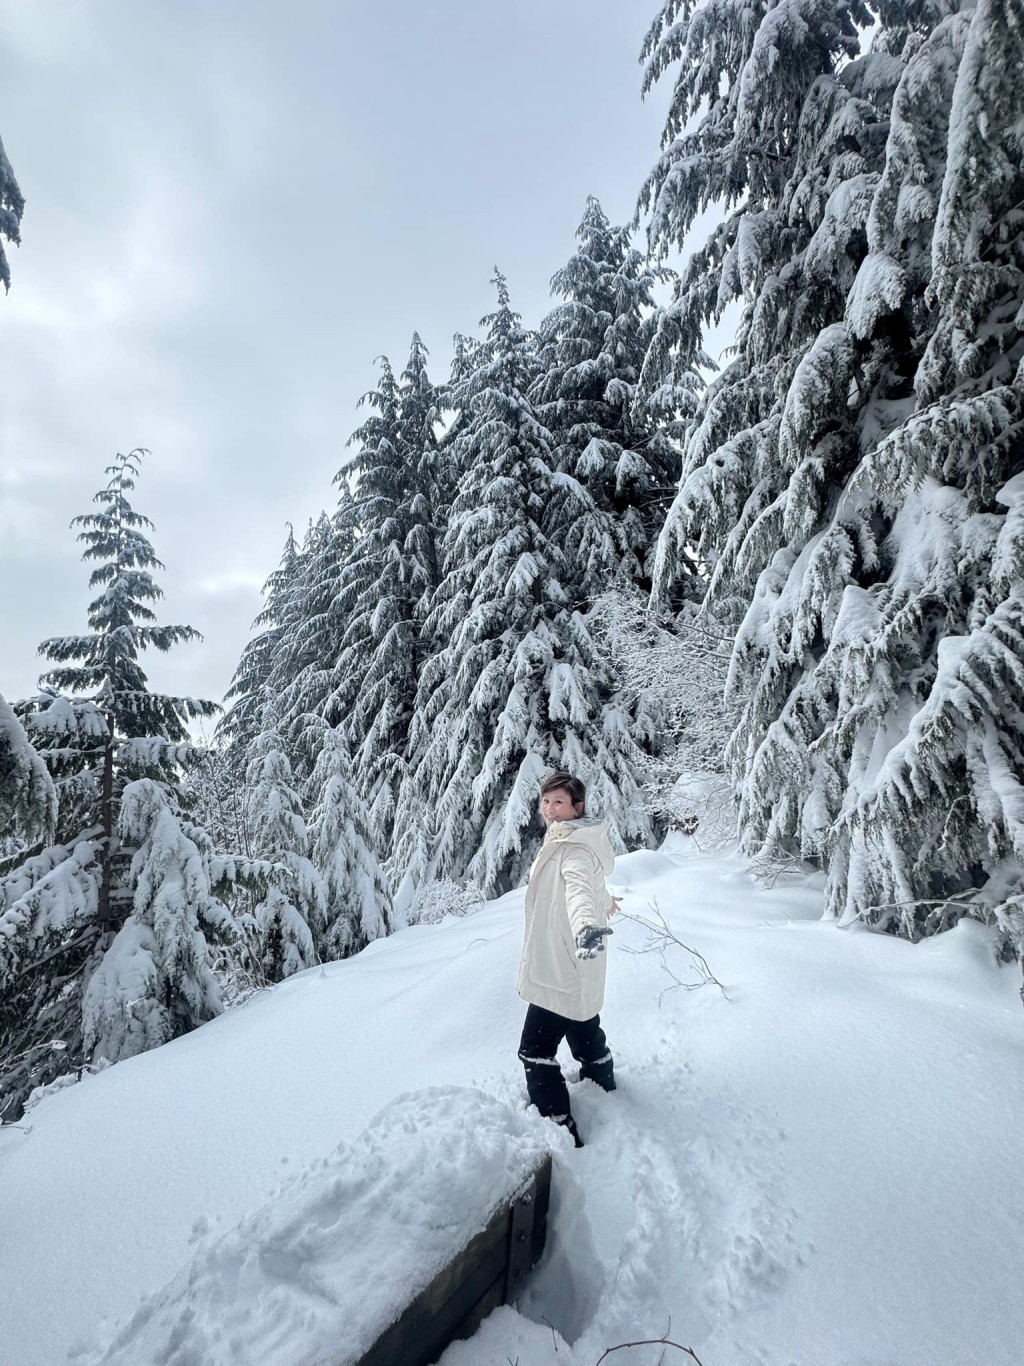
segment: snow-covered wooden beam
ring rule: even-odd
[[[357,1366],[431,1366],[453,1340],[471,1337],[492,1309],[515,1300],[530,1270],[544,1251],[551,1178],[551,1155],[545,1156],[528,1180],[499,1206],[485,1228],[460,1249],[432,1282],[411,1301],[399,1317],[358,1361]]]

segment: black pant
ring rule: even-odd
[[[555,1056],[563,1037],[567,1041],[573,1056],[581,1065],[580,1078],[593,1080],[605,1090],[614,1090],[613,1062],[598,1015],[582,1022],[568,1019],[531,1003],[528,1009],[522,1033],[518,1055],[524,1066],[529,1099],[542,1115],[565,1123],[571,1116],[568,1088]]]

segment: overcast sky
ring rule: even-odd
[[[20,249],[9,248],[13,288],[0,302],[0,692],[13,700],[36,687],[41,639],[86,630],[87,574],[69,520],[87,510],[115,453],[141,445],[150,449],[134,504],[155,523],[152,543],[164,564],[161,621],[193,624],[206,640],[145,661],[153,687],[221,699],[260,605],[259,587],[278,562],[288,521],[298,530],[335,500],[332,482],[382,351],[401,369],[415,328],[431,351],[435,379],[445,378],[455,331],[473,332],[495,298],[488,280],[498,264],[528,325],[550,308],[549,277],[570,255],[587,194],[596,194],[612,221],[627,221],[658,147],[667,90],[641,103],[638,51],[658,0],[289,0],[4,0],[0,17],[0,133],[27,202]]]

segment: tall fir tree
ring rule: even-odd
[[[679,441],[694,407],[697,382],[692,373],[671,377],[671,358],[666,341],[672,325],[654,299],[657,286],[668,287],[675,278],[673,272],[646,259],[631,243],[630,228],[612,226],[595,198],[589,198],[577,232],[578,250],[552,278],[551,289],[564,300],[547,315],[538,328],[540,371],[529,393],[544,424],[554,436],[558,469],[576,478],[593,499],[593,511],[575,520],[576,541],[566,549],[576,572],[579,599],[585,603],[614,586],[649,591],[655,543],[679,475]],[[641,387],[642,370],[657,337],[666,349],[660,354],[668,374],[652,394]]]
[[[324,715],[335,715],[342,704],[336,696],[336,661],[349,623],[341,583],[359,531],[354,502],[347,481],[341,482],[336,510],[330,517],[325,512],[311,525],[304,538],[292,602],[293,623],[289,626],[268,691],[278,697],[282,734],[298,780],[307,785],[319,752],[319,741]]]
[[[303,791],[316,761],[321,718],[338,704],[333,700],[335,663],[346,626],[345,604],[340,594],[340,582],[357,530],[348,483],[343,483],[334,516],[323,513],[310,524],[300,546],[290,529],[280,563],[264,585],[265,606],[253,623],[259,633],[245,645],[228,694],[234,701],[217,728],[216,737],[223,749],[230,787],[246,805],[248,758],[261,734],[268,698],[273,702],[278,740]]]
[[[871,573],[850,590],[849,630],[835,630],[820,668],[837,692],[837,718],[819,742],[825,758],[845,779],[844,799],[827,834],[829,907],[838,918],[860,917],[913,938],[946,928],[968,912],[999,926],[1005,947],[1024,957],[1024,607],[1021,572],[1024,561],[1024,155],[1024,14],[1011,2],[984,0],[955,11],[907,48],[906,70],[894,105],[886,168],[869,223],[869,249],[848,314],[848,326],[859,339],[870,324],[879,281],[888,275],[887,297],[874,307],[913,337],[912,395],[905,415],[866,453],[862,470],[848,492],[860,500],[854,524],[870,524],[879,539]]]
[[[260,733],[267,695],[283,685],[282,672],[285,651],[302,615],[299,607],[300,553],[293,528],[289,525],[279,565],[268,577],[262,589],[265,604],[251,625],[258,632],[245,646],[226,695],[226,699],[234,699],[217,724],[217,738],[226,748],[244,756]]]
[[[402,795],[402,823],[395,858],[409,871],[416,856],[430,859],[407,879],[404,895],[426,878],[473,877],[488,895],[516,885],[530,859],[538,784],[546,770],[563,764],[591,779],[597,803],[608,813],[617,842],[648,835],[629,771],[637,741],[618,709],[605,707],[609,668],[571,594],[572,568],[564,551],[576,516],[593,513],[593,500],[577,479],[558,470],[554,437],[538,416],[528,394],[542,371],[536,341],[513,311],[505,278],[496,273],[498,308],[483,320],[488,336],[477,367],[452,389],[460,417],[450,452],[462,476],[443,544],[443,576],[424,630],[440,645],[423,670],[411,750],[417,760]]]
[[[310,844],[303,806],[277,727],[274,703],[269,700],[260,736],[253,742],[248,774],[249,826],[254,847],[274,867],[264,892],[254,911],[263,973],[268,981],[277,982],[319,961],[314,941],[324,932],[326,907],[324,883],[309,856]]]
[[[344,474],[356,477],[353,511],[359,529],[339,576],[339,608],[347,620],[335,666],[335,684],[326,720],[343,726],[353,754],[353,777],[368,804],[371,836],[378,851],[389,851],[424,652],[423,626],[439,576],[438,513],[449,493],[438,453],[439,397],[426,371],[426,348],[414,333],[407,367],[397,380],[386,358],[381,358],[381,382],[362,400],[374,410],[350,439],[358,453]]]
[[[1021,854],[1020,733],[1021,636],[1017,608],[1017,477],[1021,474],[1022,234],[1021,14],[1011,3],[895,3],[878,5],[879,27],[865,53],[857,35],[873,18],[861,5],[760,3],[756,8],[718,0],[699,9],[688,3],[666,5],[648,38],[649,81],[680,63],[664,153],[643,193],[654,247],[680,246],[701,208],[717,198],[727,214],[683,272],[675,306],[695,353],[702,325],[734,298],[744,306],[734,361],[709,387],[687,447],[680,490],[661,540],[655,580],[662,601],[675,590],[685,558],[697,554],[711,575],[705,605],[739,623],[730,680],[741,717],[729,753],[746,845],[750,850],[802,854],[826,866],[829,911],[916,936],[953,923],[967,909],[1002,925],[1008,942],[1022,940],[1017,892]]]
[[[101,1055],[114,1062],[147,1040],[146,1047],[200,1023],[217,1008],[215,986],[195,960],[157,941],[165,930],[178,945],[188,941],[201,957],[194,936],[231,934],[230,917],[210,890],[213,878],[231,878],[236,869],[212,864],[212,850],[200,831],[191,830],[179,803],[182,769],[195,755],[186,722],[215,713],[214,703],[152,693],[138,658],[143,649],[166,650],[198,635],[190,626],[160,626],[150,605],[162,596],[151,571],[161,566],[145,533],[151,525],[129,502],[144,452],[136,449],[108,468],[109,482],[94,498],[100,510],[75,519],[86,560],[98,562],[89,582],[98,592],[89,609],[89,634],[47,640],[39,649],[56,665],[43,679],[44,691],[18,709],[26,731],[48,766],[57,794],[56,844],[26,854],[0,881],[0,1083],[7,1114],[18,1111],[30,1089]],[[160,884],[158,917],[139,887]],[[102,969],[102,1008],[93,987],[89,1010],[82,1013],[93,979]],[[141,1010],[151,1021],[141,1033],[128,1023]],[[208,891],[189,901],[187,888],[205,885]],[[136,795],[129,811],[123,809],[129,789]],[[124,1028],[109,1024],[119,1011]],[[190,849],[170,831],[173,823]]]
[[[310,823],[311,856],[324,887],[325,911],[320,943],[320,955],[325,961],[343,958],[360,950],[369,942],[390,932],[392,921],[391,893],[369,837],[367,807],[353,784],[345,739],[339,729],[322,729],[318,758],[310,787],[317,795]]]

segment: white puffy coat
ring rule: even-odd
[[[598,1013],[603,1005],[607,952],[582,961],[575,957],[575,937],[587,924],[605,927],[612,900],[605,879],[615,866],[605,821],[583,819],[552,823],[530,873],[525,902],[525,933],[517,990],[522,999],[573,1020],[588,1020]]]

